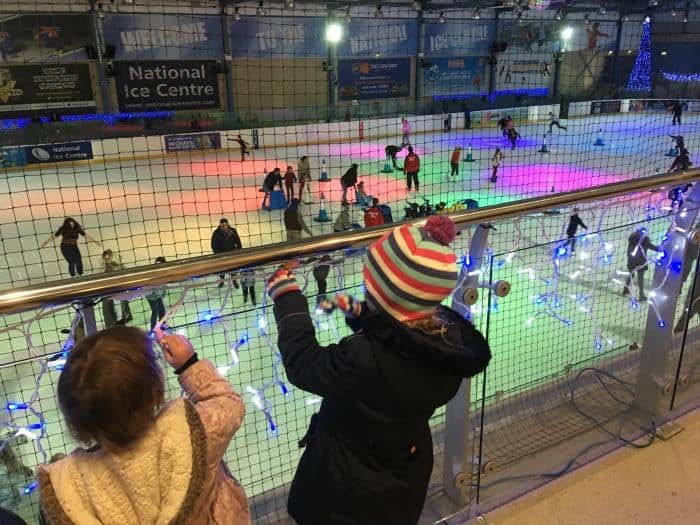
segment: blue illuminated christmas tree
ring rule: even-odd
[[[652,89],[651,52],[651,21],[650,17],[646,17],[643,22],[643,26],[640,41],[639,52],[636,58],[634,66],[627,83],[627,90],[631,92],[650,92]]]

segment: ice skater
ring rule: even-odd
[[[516,131],[514,127],[510,127],[512,128],[507,129],[506,134],[507,132],[507,137],[511,145],[511,149],[514,150],[516,147],[516,141],[521,138],[521,135]]]
[[[683,151],[681,150],[685,149],[684,139],[683,135],[673,135],[669,134],[668,136],[673,139],[676,148],[678,152]]]
[[[672,125],[681,125],[681,120],[683,108],[683,104],[680,100],[676,100],[671,106],[670,109],[673,116],[672,121]]]
[[[493,169],[492,174],[490,181],[492,183],[497,183],[497,175],[501,162],[504,157],[503,153],[499,147],[497,147],[492,158],[492,165]]]
[[[271,194],[274,190],[275,186],[278,186],[283,193],[282,177],[280,168],[276,167],[273,171],[269,172],[264,179],[261,191],[264,192],[264,198],[261,207],[264,210],[269,210],[268,202],[271,204]]]
[[[315,263],[312,271],[317,287],[317,303],[318,303],[326,299],[327,287],[327,280],[329,275],[332,262],[332,257],[326,254],[321,257],[319,261]]]
[[[348,188],[356,186],[358,177],[358,164],[353,163],[349,169],[345,173],[341,178],[342,197],[340,201],[346,201]],[[356,199],[357,201],[357,194]]]
[[[647,231],[643,228],[639,228],[628,237],[627,258],[627,269],[629,273],[626,279],[623,291],[623,296],[630,294],[630,285],[635,274],[637,275],[639,292],[638,297],[639,301],[646,301],[646,297],[644,291],[644,274],[647,268],[647,250],[651,250],[657,252],[661,252],[660,248],[652,243],[648,236]]]
[[[355,190],[356,200],[356,204],[360,206],[365,206],[371,202],[371,198],[366,192],[364,184],[364,181],[360,181],[357,185]]]
[[[451,130],[451,115],[446,107],[443,107],[442,120],[443,118],[443,131],[446,132],[450,132]]]
[[[241,271],[240,274],[243,298],[243,305],[247,304],[248,298],[250,298],[252,305],[256,306],[255,278],[255,273],[254,269],[247,268]]]
[[[125,300],[120,300],[122,318],[118,320],[117,318],[114,300],[112,297],[102,299],[104,327],[108,328],[119,325],[124,325],[133,320],[133,317],[130,308],[129,302]],[[114,272],[124,269],[116,254],[112,250],[108,249],[103,251],[102,257],[104,272]]]
[[[555,125],[558,129],[568,130],[566,126],[562,126],[559,121],[558,118],[555,118],[554,114],[552,112],[548,113],[548,114],[550,118],[549,131],[550,135],[552,132],[552,130]]]
[[[310,163],[307,155],[300,157],[298,167],[299,189],[299,194],[300,200],[303,200],[303,191],[306,186],[307,190],[307,194],[308,198],[306,203],[311,203],[312,201],[311,186],[310,188],[311,178]]]
[[[61,236],[60,250],[68,265],[68,270],[71,277],[83,275],[83,267],[82,256],[78,246],[78,242],[79,236],[84,236],[87,242],[92,242],[100,246],[98,242],[86,233],[80,224],[71,217],[67,217],[60,228],[41,245],[40,249],[45,247],[53,240]]]
[[[411,129],[410,122],[404,117],[401,118],[402,132],[402,143],[409,145],[411,144],[410,139]]]
[[[450,176],[454,176],[459,174],[459,165],[462,148],[458,146],[452,151],[450,162],[451,167],[451,171]]]
[[[586,230],[587,230],[587,226],[583,222],[579,216],[580,209],[577,207],[575,207],[570,217],[566,232],[567,234],[567,239],[566,243],[569,245],[572,256],[575,252],[575,248],[577,237],[577,231],[579,226]]]
[[[420,158],[414,151],[412,146],[408,146],[408,154],[404,161],[404,171],[406,175],[407,187],[407,191],[411,192],[412,182],[417,193],[419,190],[419,185],[418,174],[420,170]]]
[[[153,330],[159,320],[165,316],[166,310],[163,298],[166,294],[167,290],[167,286],[159,286],[151,289],[149,293],[144,296],[148,302],[151,309],[150,325],[150,329]],[[161,264],[166,262],[166,259],[162,256],[160,256],[155,259],[155,264]],[[165,326],[161,325],[164,330]]]
[[[245,161],[245,156],[251,154],[249,153],[251,152],[247,151],[249,144],[243,139],[242,138],[240,134],[238,134],[235,139],[230,139],[239,144],[241,151],[241,162]]]
[[[285,173],[283,177],[286,190],[286,197],[288,202],[295,198],[294,191],[294,183],[297,182],[297,178],[293,170],[292,166],[288,165]]]
[[[394,170],[398,168],[397,164],[397,160],[396,155],[400,152],[405,148],[406,144],[402,142],[399,146],[393,145],[388,145],[385,150],[386,157],[391,159]]]
[[[229,252],[243,248],[241,240],[235,228],[231,227],[227,218],[221,218],[219,225],[212,233],[211,242],[211,249],[214,254]],[[224,286],[225,278],[225,273],[219,275],[220,281],[218,285],[220,288]],[[231,281],[235,288],[239,287],[237,280]]]
[[[689,154],[688,149],[682,148],[674,160],[668,171],[670,173],[680,171],[687,171],[692,164],[689,158]]]

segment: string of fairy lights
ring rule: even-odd
[[[492,245],[487,248],[478,272],[485,276],[516,264],[514,271],[545,289],[531,296],[533,312],[524,323],[529,327],[547,317],[570,328],[575,321],[561,313],[572,305],[592,322],[591,343],[596,353],[613,344],[613,339],[605,334],[595,309],[600,283],[601,268],[614,264],[618,244],[611,240],[603,226],[612,206],[607,204],[589,207],[586,211],[595,227],[593,232],[580,237],[580,248],[574,260],[565,241],[554,240],[541,244],[536,261],[528,263],[522,253],[533,245],[533,240],[525,233],[545,238],[548,221],[562,219],[555,216],[526,217],[504,222],[511,224],[514,233],[509,252],[496,257]],[[250,384],[242,387],[251,403],[266,419],[269,437],[276,436],[279,430],[272,393],[276,388],[286,399],[292,392],[286,381],[281,354],[274,341],[268,323],[270,306],[266,294],[256,312],[254,325],[237,334],[227,324],[225,311],[231,303],[234,276],[229,277],[228,286],[217,309],[197,313],[197,322],[166,328],[176,313],[188,306],[187,299],[195,289],[213,287],[212,280],[167,287],[171,293],[178,292],[179,296],[157,325],[185,335],[189,326],[219,323],[230,355],[228,364],[217,369],[225,377],[230,376],[243,358],[241,354],[254,337],[261,340],[272,358],[270,377],[259,384]],[[44,463],[49,459],[46,446],[47,428],[40,397],[42,382],[48,377],[55,381],[53,374],[62,370],[82,322],[80,310],[74,315],[69,334],[60,345],[58,354],[41,355],[33,341],[32,330],[40,320],[69,309],[70,304],[55,308],[39,310],[33,317],[2,329],[0,333],[15,332],[22,334],[30,355],[39,368],[30,388],[23,388],[17,398],[8,400],[5,407],[4,431],[9,436],[0,441],[0,452],[16,440],[28,439],[33,442],[39,462]],[[669,228],[659,241],[661,250],[650,263],[664,270],[663,277],[649,293],[649,307],[657,317],[658,326],[664,328],[668,323],[661,317],[659,305],[666,299],[659,291],[671,275],[682,271],[682,255],[685,245],[678,237],[691,234],[677,225],[676,217],[685,217],[689,211],[686,205],[676,202],[666,206],[660,193],[650,195],[651,201],[643,202],[642,221],[666,220]],[[332,261],[337,289],[347,293],[343,262],[363,256],[364,249],[348,250]],[[333,316],[317,310],[312,315],[316,328],[338,339],[342,336]],[[584,274],[593,276],[586,292],[567,295],[560,286],[566,283],[576,282]],[[628,211],[630,224],[640,224],[639,200],[626,202],[620,198],[615,204]],[[307,290],[312,264],[308,264],[296,272],[302,291]],[[255,269],[250,275],[261,283],[271,273],[270,268]],[[630,282],[629,309],[640,310],[639,302],[635,299],[635,284]],[[623,284],[621,278],[629,276],[629,271],[615,270],[612,280],[615,284]],[[20,489],[22,493],[29,494],[37,488],[37,482],[33,479]],[[467,229],[461,238],[467,250],[471,240],[471,232]],[[491,297],[488,307],[493,313],[498,311],[497,297]],[[317,396],[308,396],[305,403],[310,406],[321,401]],[[473,317],[484,313],[477,304],[469,310]],[[574,268],[563,269],[565,260],[578,262]],[[472,264],[464,254],[462,264]],[[351,287],[362,293],[362,284]],[[651,234],[640,226],[643,237]],[[528,228],[522,228],[527,219]]]

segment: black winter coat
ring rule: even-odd
[[[572,237],[576,236],[576,233],[579,226],[587,230],[587,227],[580,218],[578,214],[575,213],[571,215],[569,223],[566,232],[568,237]]]
[[[289,494],[288,511],[299,525],[412,525],[417,523],[422,510],[433,465],[433,446],[428,421],[435,410],[449,401],[456,393],[462,380],[484,370],[491,357],[487,342],[473,326],[453,311],[445,309],[452,321],[443,335],[430,335],[409,329],[382,312],[368,312],[348,323],[356,333],[324,348],[317,342],[306,299],[300,292],[290,292],[277,299],[274,309],[279,331],[278,344],[289,381],[299,388],[324,397],[319,413],[313,417],[306,438],[306,447],[297,469]]]
[[[341,181],[346,187],[350,187],[356,185],[358,177],[358,172],[357,168],[352,167],[347,170],[345,174],[341,177]]]
[[[651,250],[657,252],[661,250],[657,246],[653,244],[646,234],[642,239],[642,235],[639,231],[635,231],[628,239],[627,258],[627,267],[628,271],[641,270],[645,270],[647,267],[647,250]]]
[[[228,235],[220,228],[216,228],[212,234],[211,243],[211,248],[213,253],[219,253],[242,248],[242,244],[239,236],[234,228],[230,228]]]

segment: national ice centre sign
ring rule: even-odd
[[[162,110],[177,110],[215,108],[220,106],[216,61],[140,61],[138,62],[115,62],[119,108],[123,112]]]

